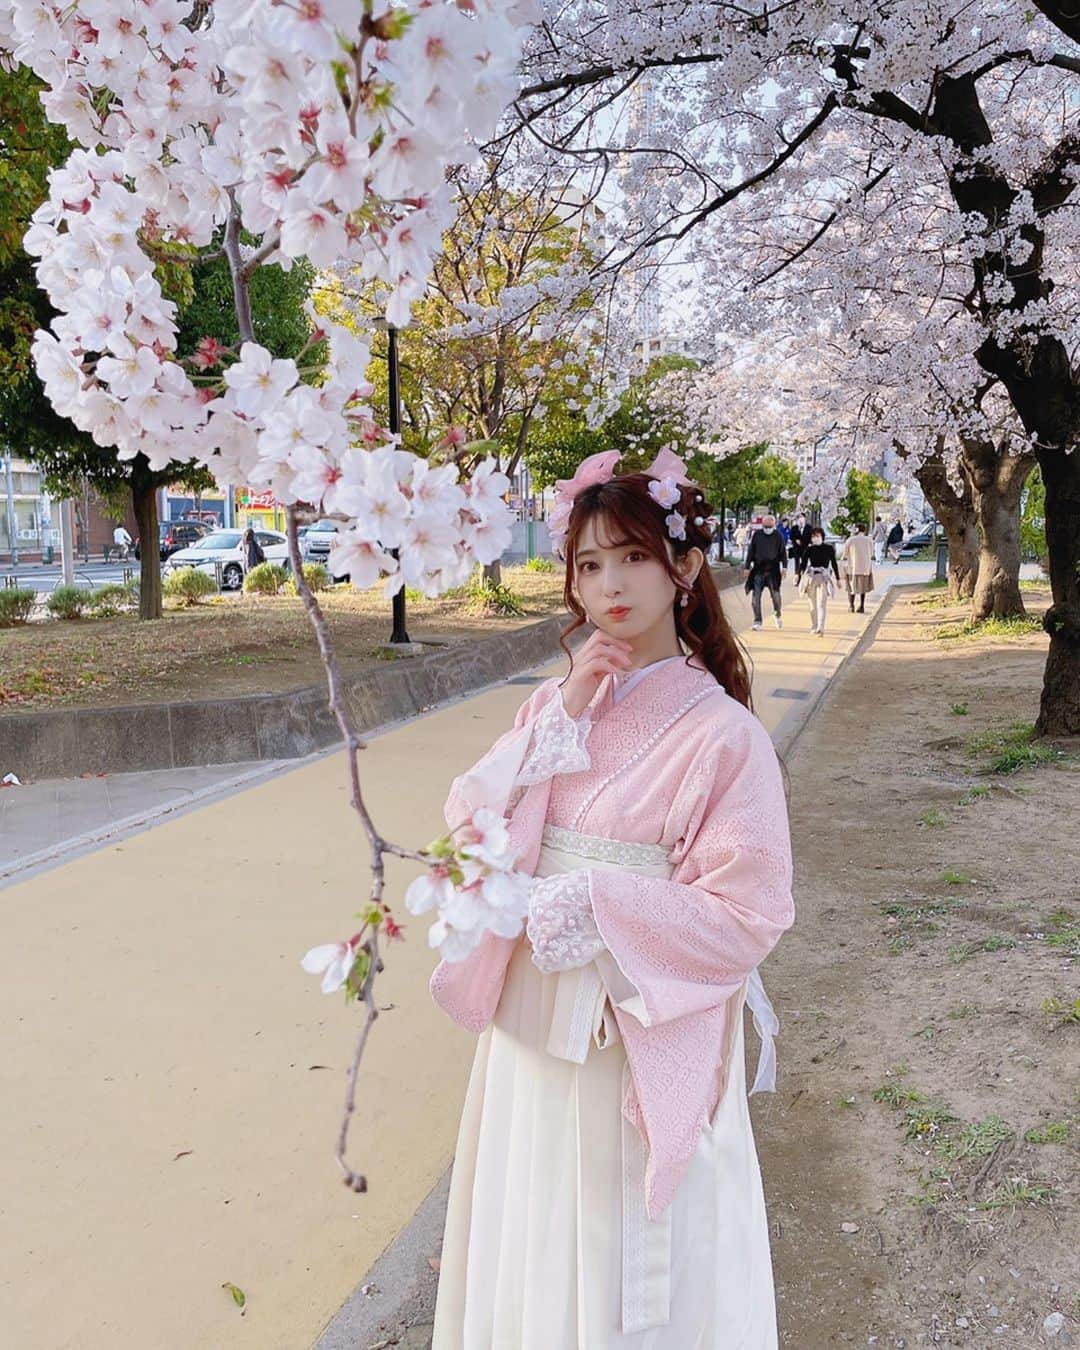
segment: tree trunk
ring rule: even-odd
[[[139,620],[162,618],[162,592],[156,486],[153,474],[147,469],[145,458],[139,455],[133,463],[131,486],[132,503],[138,529],[141,556]]]
[[[1037,454],[1046,489],[1045,522],[1053,603],[1042,620],[1050,641],[1036,731],[1042,736],[1080,736],[1080,449],[1067,454],[1059,449],[1048,449]]]
[[[980,621],[993,617],[1020,617],[1026,613],[1019,585],[1020,553],[1019,515],[1021,491],[1035,464],[1035,454],[1011,455],[1003,452],[990,440],[964,439],[963,458],[970,484],[980,539],[978,570],[973,596],[973,619]]]
[[[943,461],[936,455],[924,461],[914,475],[944,529],[948,546],[948,587],[950,598],[957,600],[970,598],[974,592],[979,556],[979,539],[970,484],[965,474],[961,493],[949,481]]]

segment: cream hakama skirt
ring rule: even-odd
[[[644,1203],[644,1149],[636,1130],[622,1119],[621,1105],[628,1075],[625,1051],[603,990],[586,1023],[580,1064],[562,1056],[572,1012],[596,967],[553,975],[538,972],[523,938],[511,960],[495,1018],[480,1037],[465,1100],[452,1177],[442,1256],[432,1350],[776,1350],[777,1337],[766,1211],[747,1102],[741,1011],[735,1018],[725,1092],[668,1210],[656,1221],[649,1220]],[[622,844],[548,829],[535,874],[542,876],[581,867],[623,868],[652,875],[671,875],[664,849]]]

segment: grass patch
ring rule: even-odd
[[[976,787],[965,792],[958,802],[958,806],[962,807],[966,807],[989,798],[992,794],[991,788],[987,787]]]
[[[1000,1184],[978,1207],[983,1210],[1045,1205],[1051,1203],[1054,1195],[1053,1188],[1043,1183],[1029,1181],[1022,1177],[1013,1177]]]
[[[978,1010],[974,1005],[962,1004],[954,1007],[947,1012],[947,1016],[952,1020],[962,1020],[977,1015]]]
[[[912,946],[912,939],[910,935],[906,933],[899,933],[893,935],[889,940],[887,947],[887,953],[891,956],[897,956],[901,954]]]
[[[1034,723],[1014,722],[1002,727],[991,729],[971,738],[966,748],[971,756],[989,756],[989,771],[1007,776],[1025,767],[1032,767],[1064,758],[1063,753],[1052,746],[1036,741]]]
[[[903,1112],[901,1122],[906,1140],[914,1142],[935,1139],[948,1126],[956,1122],[957,1118],[945,1102],[937,1098],[930,1098],[908,1106]]]
[[[947,824],[947,817],[938,809],[932,808],[923,812],[918,818],[918,824],[926,828],[944,828]]]
[[[946,868],[941,875],[940,882],[948,886],[958,886],[970,884],[973,880],[972,876],[962,869],[958,869]]]
[[[1029,1143],[1039,1145],[1063,1145],[1068,1143],[1071,1127],[1070,1121],[1059,1120],[1049,1122],[1045,1126],[1028,1129],[1024,1135],[1024,1140]]]
[[[992,1115],[983,1120],[968,1125],[955,1137],[939,1140],[935,1151],[948,1160],[961,1161],[986,1157],[1000,1144],[1014,1138],[1015,1130],[999,1117]]]
[[[945,641],[964,641],[985,638],[998,638],[1013,639],[1027,637],[1042,630],[1041,619],[1031,616],[1015,616],[1006,618],[992,617],[983,621],[967,620],[940,624],[934,632],[935,639]]]
[[[1053,912],[1049,917],[1049,921],[1055,931],[1046,935],[1044,940],[1050,946],[1073,958],[1080,957],[1080,924],[1071,911],[1061,909]],[[1080,999],[1076,1003],[1080,1008]]]
[[[969,706],[967,702],[957,702],[950,705],[950,711],[953,715],[960,716],[967,716],[969,711]]]
[[[1016,946],[1015,939],[1006,935],[992,934],[986,938],[950,946],[947,950],[948,959],[954,964],[961,964],[981,953],[990,953],[1012,949]]]
[[[1040,1007],[1040,1011],[1047,1015],[1054,1016],[1063,1016],[1068,1020],[1080,1022],[1080,998],[1077,998],[1071,1007],[1064,1003],[1055,996],[1051,996],[1042,1000]]]
[[[841,1096],[836,1099],[836,1105],[839,1110],[849,1110],[854,1108],[857,1104],[857,1098],[853,1095]]]

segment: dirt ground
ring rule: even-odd
[[[839,677],[789,757],[798,920],[764,970],[781,1021],[779,1092],[753,1103],[769,1201],[783,1346],[795,1350],[841,1345],[1009,1347],[1080,1344],[1080,745],[1037,764],[1019,726],[1034,721],[1046,642],[1042,635],[944,642],[933,636],[941,621],[963,617],[928,593],[896,596],[871,646]]]
[[[0,711],[7,713],[62,706],[108,706],[281,692],[321,682],[324,678],[311,626],[297,597],[223,596],[189,609],[168,609],[162,620],[142,624],[134,616],[41,623],[0,631]],[[412,641],[452,640],[512,630],[562,609],[563,572],[533,573],[522,566],[503,568],[503,581],[522,600],[525,616],[514,618],[471,612],[462,599],[408,600],[407,629]],[[390,603],[379,588],[361,593],[341,585],[322,595],[342,670],[349,674],[375,661],[377,648],[390,638]]]

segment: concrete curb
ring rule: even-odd
[[[313,686],[282,694],[245,696],[234,699],[50,711],[0,716],[0,757],[5,771],[26,779],[75,777],[85,773],[118,773],[194,766],[299,759],[340,742],[340,731],[328,707],[325,686]],[[478,641],[462,640],[445,650],[368,669],[346,681],[346,694],[360,733],[392,723],[551,660],[559,653],[558,640],[568,618],[560,613],[536,623]]]
[[[437,1280],[426,1259],[440,1250],[452,1167],[452,1163],[395,1240],[391,1243],[313,1345],[312,1350],[372,1350],[398,1346],[400,1350],[426,1350],[430,1345]],[[835,685],[837,673],[868,648],[892,603],[893,592],[908,588],[894,585],[879,604],[860,635],[805,702],[791,709],[778,727],[774,739],[779,755],[788,757],[811,718],[823,704],[828,691]]]
[[[837,685],[842,670],[846,670],[873,642],[881,625],[892,606],[896,595],[921,583],[892,585],[870,617],[866,626],[848,651],[842,654],[828,675],[816,681],[809,700],[800,707],[791,710],[779,725],[773,738],[778,752],[785,759],[790,756],[812,717],[824,704]]]

